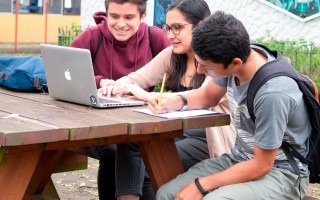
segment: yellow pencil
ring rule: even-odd
[[[162,100],[162,95],[164,90],[164,86],[166,81],[166,72],[163,77],[162,83],[160,91],[160,93],[158,101],[158,105],[160,105]]]

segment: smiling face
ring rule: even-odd
[[[140,13],[138,9],[138,5],[130,3],[119,4],[117,3],[111,2],[109,3],[107,17],[108,15],[108,22],[107,24],[108,28],[113,36],[114,36],[116,40],[121,41],[126,41],[130,39],[138,30],[141,22],[145,17],[146,13],[140,15]]]
[[[173,9],[169,11],[168,10],[166,17],[166,25],[171,28],[171,29],[168,33],[167,36],[171,43],[173,48],[173,52],[177,54],[183,54],[192,51],[190,46],[192,37],[192,33],[193,25],[185,19],[185,18],[182,14],[178,9]],[[180,30],[179,34],[173,34],[172,29]]]

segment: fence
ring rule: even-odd
[[[282,52],[282,55],[286,56],[290,58],[293,66],[299,71],[304,74],[309,76],[317,85],[320,89],[320,53],[318,52],[314,52],[294,51],[288,51],[286,52]]]
[[[294,41],[278,41],[274,39],[270,38],[264,38],[257,41],[267,46],[272,49],[277,50],[284,56],[290,58],[293,66],[302,73],[307,75],[313,80],[314,80],[318,87],[320,87],[320,47],[311,42],[307,42],[303,40],[299,41],[300,40]]]

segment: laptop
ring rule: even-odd
[[[96,86],[90,51],[88,49],[84,49],[45,44],[40,44],[40,48],[43,61],[49,92],[49,96],[55,99],[101,108],[119,107],[126,106],[137,106],[144,105],[144,101],[135,100],[122,97],[107,97],[98,93]]]

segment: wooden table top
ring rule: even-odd
[[[0,87],[0,146],[15,146],[48,143],[63,141],[78,141],[91,139],[106,138],[114,136],[134,135],[154,134],[166,132],[172,132],[185,129],[206,127],[222,125],[226,125],[230,123],[230,119],[229,115],[223,114],[199,116],[183,119],[169,119],[148,115],[134,111],[132,110],[140,107],[107,108],[102,109],[55,100],[45,94],[35,93],[27,93],[11,91]]]

